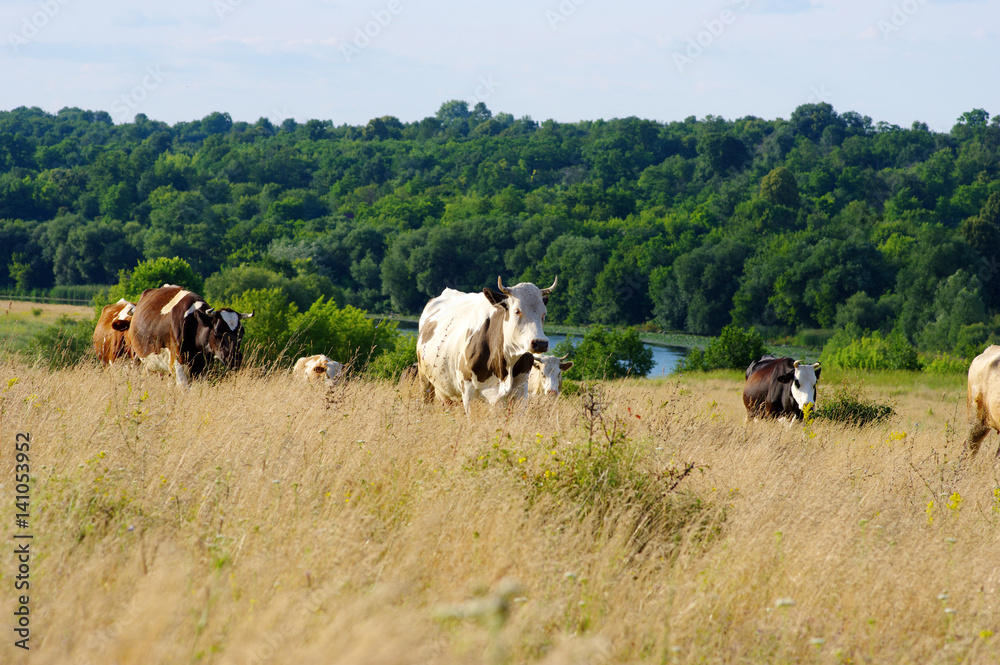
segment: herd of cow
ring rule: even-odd
[[[424,385],[429,400],[436,394],[443,399],[462,399],[468,413],[469,400],[450,388],[448,368],[457,365],[441,360],[439,352],[445,339],[453,346],[458,343],[457,330],[475,340],[480,359],[473,361],[480,380],[476,384],[488,401],[494,402],[505,395],[558,394],[562,385],[562,373],[574,364],[566,359],[527,352],[518,354],[519,362],[507,363],[505,359],[521,348],[522,331],[529,329],[534,336],[527,346],[538,353],[547,350],[548,342],[541,331],[545,300],[550,289],[539,289],[532,284],[520,284],[507,290],[498,279],[501,293],[490,291],[489,301],[480,294],[465,294],[449,289],[429,303],[418,332],[420,341],[433,337],[437,342],[437,352],[427,352],[418,345],[418,358],[436,358],[425,363],[418,362],[413,371]],[[178,385],[185,387],[215,359],[231,369],[238,369],[242,361],[243,320],[254,316],[226,308],[212,309],[202,297],[177,285],[164,284],[161,288],[146,289],[135,304],[122,299],[103,308],[93,335],[94,350],[99,360],[107,366],[121,360],[140,363],[149,370],[173,374]],[[297,359],[292,374],[306,380],[334,384],[344,375],[344,365],[324,355],[315,355]],[[482,313],[481,299],[489,310],[496,302],[499,310],[508,311],[512,326],[494,325],[492,332],[477,335],[472,325],[475,312]],[[469,296],[468,307],[460,305],[447,322],[441,315],[427,315],[454,294]],[[488,330],[492,317],[486,316],[480,327]],[[443,322],[437,336],[433,335],[437,322]],[[508,381],[506,390],[498,385],[504,378]]]
[[[446,404],[461,401],[467,416],[475,399],[482,396],[490,405],[504,399],[525,400],[529,394],[558,395],[562,386],[562,372],[572,367],[573,362],[545,354],[549,342],[543,331],[547,301],[558,280],[546,289],[527,282],[506,288],[498,276],[497,289],[485,288],[479,293],[466,293],[448,288],[427,303],[420,318],[417,335],[417,364],[409,370],[420,383],[427,401],[438,400]],[[212,309],[201,297],[177,285],[145,290],[136,304],[122,300],[103,309],[94,332],[94,348],[99,360],[108,365],[122,358],[141,362],[147,369],[172,374],[180,386],[187,387],[190,378],[200,375],[213,358],[234,370],[242,363],[243,320],[254,316],[226,308]],[[821,371],[820,363],[808,364],[789,358],[766,355],[746,368],[743,401],[749,418],[766,417],[801,419],[806,410],[815,407],[816,387]],[[1000,346],[991,346],[972,362],[968,376],[968,408],[971,428],[965,445],[974,456],[991,428],[1000,432]],[[344,373],[344,365],[321,354],[298,359],[292,373],[305,379],[336,383]]]

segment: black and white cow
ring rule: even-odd
[[[486,288],[480,293],[466,293],[448,288],[426,305],[419,321],[417,351],[419,376],[426,386],[429,400],[435,396],[443,402],[461,400],[468,416],[474,397],[483,396],[492,404],[501,399],[524,395],[522,388],[527,381],[534,361],[534,354],[548,350],[548,340],[543,331],[548,295],[556,287],[556,280],[549,288],[541,289],[530,283],[523,283],[507,288],[498,276],[499,292]]]
[[[232,369],[238,369],[242,361],[241,344],[243,333],[242,320],[254,314],[242,314],[230,309],[212,309],[200,296],[175,285],[165,286],[144,291],[137,303],[127,330],[127,341],[136,356],[148,370],[173,373],[179,386],[188,387],[189,378],[200,375],[212,359],[217,359]]]
[[[820,376],[821,368],[819,363],[808,365],[788,357],[777,358],[771,355],[765,355],[760,359],[751,363],[745,371],[746,381],[743,393],[743,401],[749,418],[789,416],[794,419],[801,419],[806,404],[815,405],[816,395],[816,384]]]

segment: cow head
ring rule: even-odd
[[[494,306],[505,309],[503,326],[504,354],[508,357],[514,357],[526,353],[542,353],[548,350],[548,340],[543,331],[548,295],[556,287],[556,280],[549,288],[541,289],[531,283],[521,283],[508,288],[502,284],[502,278],[498,277],[499,293],[490,289],[484,289],[484,294]]]
[[[199,319],[198,345],[210,353],[230,369],[239,369],[242,363],[242,355],[241,344],[244,332],[242,320],[253,316],[253,312],[249,313],[239,313],[231,309],[192,308],[187,315],[194,313]]]
[[[542,392],[547,395],[554,396],[558,395],[562,389],[562,374],[573,366],[573,361],[566,361],[568,354],[562,357],[548,356],[534,356],[533,366],[539,374]]]
[[[791,395],[801,412],[807,404],[815,405],[816,395],[816,385],[820,376],[821,368],[819,362],[812,365],[803,364],[799,361],[794,361],[793,370],[779,377],[778,381],[784,383],[791,383],[790,388]]]

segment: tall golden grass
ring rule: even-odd
[[[422,403],[411,387],[353,379],[327,392],[278,372],[246,371],[179,390],[171,380],[129,369],[106,371],[88,364],[56,372],[7,363],[0,378],[3,532],[14,532],[13,452],[15,432],[31,433],[32,497],[31,652],[16,649],[8,629],[0,654],[3,663],[997,663],[1000,653],[1000,476],[992,434],[975,460],[963,460],[964,389],[920,386],[891,390],[898,415],[885,425],[859,429],[818,421],[804,425],[744,421],[738,380],[723,378],[605,384],[598,392],[513,409],[476,404],[472,415]],[[14,560],[6,555],[0,565],[4,614],[12,624]]]

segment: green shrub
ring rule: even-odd
[[[201,295],[204,287],[203,281],[185,260],[178,257],[170,258],[163,257],[140,262],[133,271],[120,270],[118,284],[95,294],[93,298],[96,313],[99,317],[102,308],[123,298],[136,304],[143,291],[150,288],[158,288],[166,284],[176,284]]]
[[[63,314],[53,324],[48,326],[34,336],[22,352],[28,362],[39,363],[51,370],[61,369],[74,365],[86,357],[92,348],[92,342],[95,320],[85,320],[77,321]]]
[[[652,349],[645,346],[635,328],[616,329],[596,326],[588,330],[579,344],[574,346],[572,337],[554,347],[553,354],[560,356],[570,353],[574,366],[564,374],[565,378],[573,380],[590,380],[623,378],[628,376],[645,377],[654,366]]]
[[[889,419],[896,414],[890,403],[879,402],[868,396],[860,384],[854,386],[846,378],[841,385],[833,391],[832,395],[823,399],[813,417],[853,425],[859,427]]]
[[[370,375],[376,378],[397,381],[405,369],[417,362],[416,349],[416,336],[399,334],[396,339],[394,348],[375,358],[368,368]]]
[[[753,327],[746,329],[733,323],[723,328],[718,337],[712,339],[704,350],[693,349],[680,362],[677,367],[677,372],[694,371],[706,371],[716,369],[732,369],[745,370],[751,363],[767,353],[767,349],[759,332]]]
[[[837,332],[823,349],[820,360],[823,365],[845,369],[886,370],[918,370],[920,366],[916,349],[908,342],[903,334],[897,330],[884,337],[878,331],[868,335],[861,335],[856,328],[850,327]]]
[[[288,301],[287,295],[277,287],[270,289],[251,289],[227,301],[222,301],[219,306],[226,307],[245,313],[253,312],[253,317],[244,321],[243,350],[249,356],[265,362],[273,362],[284,356],[294,353],[291,342],[293,321],[298,314],[296,306]]]
[[[254,312],[254,316],[245,322],[244,348],[246,352],[264,362],[276,362],[283,358],[292,361],[302,356],[322,353],[346,365],[352,364],[354,370],[359,371],[383,354],[396,348],[398,333],[395,321],[377,321],[367,318],[364,311],[350,306],[339,308],[333,300],[317,299],[307,311],[302,314],[280,287],[266,289],[251,289],[217,306],[226,306],[241,312]]]
[[[377,321],[367,318],[364,311],[349,305],[339,309],[334,301],[319,298],[308,310],[294,317],[292,323],[291,347],[295,357],[322,353],[346,365],[351,365],[359,372],[370,362],[386,351],[396,348],[397,323],[387,320]]]
[[[923,359],[923,371],[932,374],[965,374],[968,372],[970,361],[966,359],[946,354],[937,354]]]

